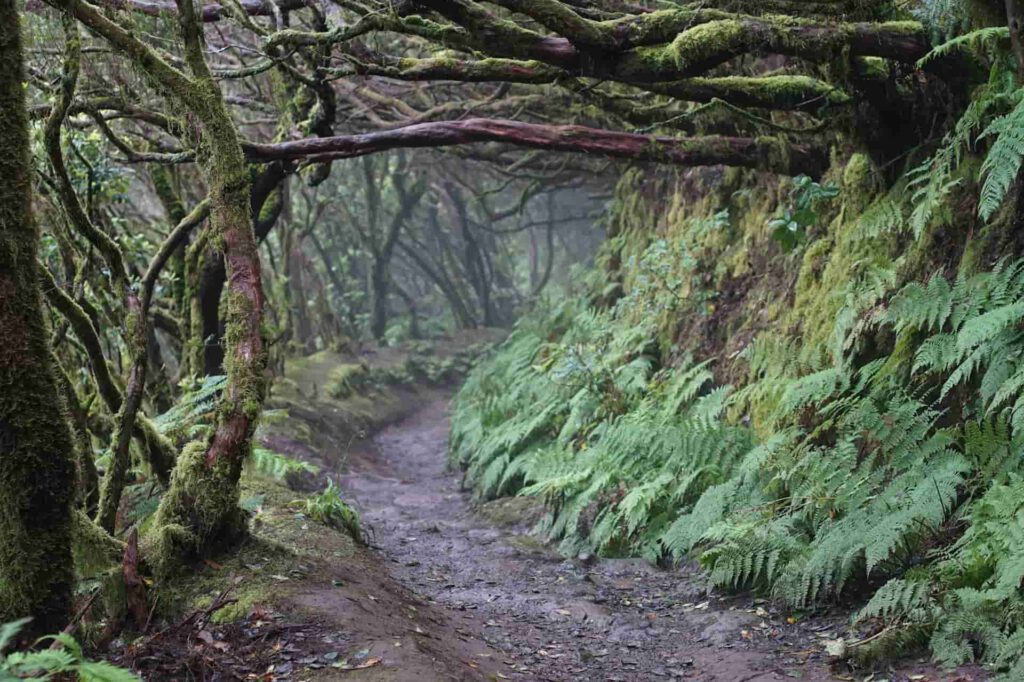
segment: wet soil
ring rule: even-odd
[[[729,596],[709,591],[698,566],[661,569],[637,559],[566,559],[529,532],[541,511],[532,499],[513,498],[477,505],[460,486],[461,475],[446,468],[448,391],[410,389],[391,395],[387,417],[342,439],[325,437],[349,423],[318,403],[307,402],[309,415],[298,415],[314,432],[315,444],[280,432],[269,439],[274,449],[317,464],[321,472],[308,480],[291,481],[296,490],[320,490],[330,476],[359,511],[370,548],[356,547],[342,534],[321,527],[267,496],[262,540],[233,560],[241,582],[267,571],[256,558],[276,536],[290,526],[287,562],[275,561],[270,587],[241,620],[216,625],[203,614],[132,646],[114,661],[133,666],[147,680],[210,680],[431,682],[437,680],[610,681],[689,680],[739,682],[855,680],[859,682],[981,682],[984,671],[969,668],[946,674],[918,661],[877,672],[850,669],[827,659],[825,641],[848,635],[850,608],[839,607],[813,613],[791,613],[752,595]],[[204,572],[223,575],[229,568],[211,565]]]
[[[865,679],[829,668],[822,641],[836,637],[846,624],[846,614],[820,614],[808,619],[778,611],[766,600],[710,594],[697,567],[663,570],[635,559],[567,560],[529,534],[526,522],[535,511],[527,500],[510,500],[476,507],[460,487],[460,475],[446,468],[446,400],[434,396],[406,420],[385,429],[373,438],[373,446],[351,457],[341,485],[359,509],[376,547],[386,558],[386,571],[450,625],[449,644],[477,646],[472,659],[463,659],[464,669],[448,669],[436,679],[594,680],[624,681],[687,679],[757,682],[791,679],[808,680]],[[874,679],[955,679],[918,668]]]

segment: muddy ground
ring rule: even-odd
[[[346,429],[340,410],[308,399],[302,421],[312,426],[301,439],[287,421],[263,442],[270,447],[316,464],[321,472],[312,480],[292,481],[292,489],[268,487],[260,492],[252,539],[219,564],[208,561],[191,580],[209,580],[208,593],[239,597],[232,616],[215,623],[214,609],[191,612],[192,622],[167,625],[159,636],[123,649],[114,660],[134,666],[146,680],[364,680],[427,682],[438,680],[642,681],[675,679],[738,682],[853,680],[879,682],[974,682],[987,677],[977,668],[944,673],[912,659],[896,670],[864,671],[829,662],[824,642],[847,634],[850,608],[792,614],[761,598],[710,593],[697,566],[663,570],[637,559],[566,559],[528,531],[540,512],[533,501],[517,498],[476,505],[460,487],[460,474],[446,468],[448,390],[409,390],[391,393],[387,419],[344,440],[309,437]],[[295,511],[292,499],[298,492],[320,489],[328,476],[340,484],[345,497],[358,508],[370,547],[358,547],[342,534],[320,526]],[[307,373],[320,377],[323,369],[312,365]]]
[[[399,638],[378,637],[362,650],[381,661],[376,671],[380,679],[480,679],[632,681],[686,679],[758,682],[773,680],[981,680],[978,670],[945,674],[911,662],[900,670],[874,674],[830,666],[822,643],[844,632],[849,612],[796,614],[780,611],[766,600],[709,594],[700,571],[692,566],[664,571],[638,559],[566,560],[529,533],[529,520],[537,513],[528,500],[505,500],[477,507],[460,487],[460,475],[446,468],[447,404],[445,395],[432,395],[407,419],[386,428],[352,456],[340,484],[359,509],[382,564],[372,569],[393,579],[413,601],[399,607],[412,614]],[[327,600],[323,590],[299,596],[297,602],[324,615],[333,607],[352,610],[351,604]],[[364,621],[376,618],[372,608]]]

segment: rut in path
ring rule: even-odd
[[[341,484],[359,508],[395,578],[417,594],[451,613],[460,637],[485,641],[491,648],[496,679],[545,680],[653,680],[690,679],[747,682],[793,679],[832,680],[819,643],[827,630],[839,627],[839,618],[789,625],[784,615],[758,599],[709,596],[701,575],[694,568],[662,571],[638,559],[599,560],[588,565],[564,558],[526,534],[526,527],[492,523],[473,506],[469,495],[459,489],[460,475],[445,468],[448,427],[445,399],[431,399],[410,418],[379,433],[370,452],[354,456]]]

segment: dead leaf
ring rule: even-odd
[[[376,656],[356,665],[351,665],[344,661],[332,665],[332,667],[342,670],[358,670],[365,669],[377,666],[382,663],[382,659]]]

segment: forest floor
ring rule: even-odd
[[[165,644],[133,657],[148,679],[371,680],[403,681],[468,680],[640,681],[673,679],[741,682],[850,680],[880,682],[975,682],[986,678],[977,668],[943,673],[919,661],[873,674],[830,665],[824,644],[847,632],[850,610],[841,608],[810,614],[789,613],[760,598],[711,593],[695,565],[665,571],[638,559],[567,560],[528,531],[540,512],[533,500],[514,498],[476,505],[460,485],[460,474],[446,468],[448,389],[399,389],[388,395],[382,417],[342,443],[337,436],[346,429],[330,423],[351,418],[337,407],[326,409],[322,398],[306,401],[302,419],[315,427],[302,438],[286,422],[264,437],[265,444],[316,464],[321,472],[311,480],[292,481],[292,488],[316,489],[327,476],[340,483],[344,497],[358,508],[369,547],[358,547],[341,534],[313,524],[287,507],[288,494],[262,486],[254,539],[225,565],[206,562],[203,604],[216,603],[218,590],[239,591],[226,617],[212,618],[203,613],[179,635],[181,652]],[[336,449],[325,451],[322,436],[334,428]],[[307,379],[324,375],[323,366],[303,367]]]

